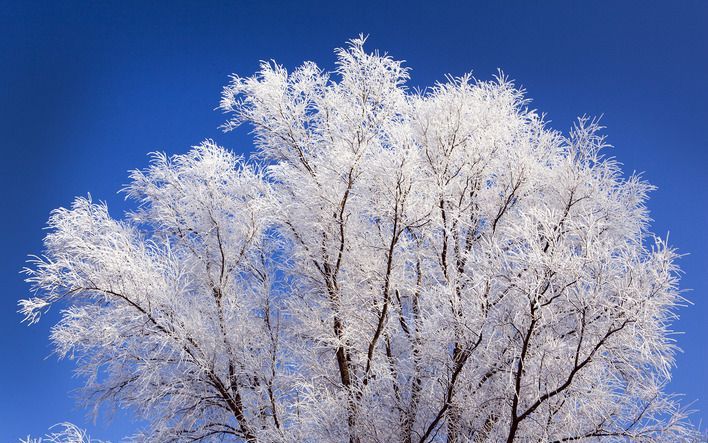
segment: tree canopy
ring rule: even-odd
[[[636,175],[625,176],[616,161],[603,155],[606,142],[597,120],[581,117],[567,136],[550,128],[517,87],[502,74],[490,82],[468,76],[453,78],[420,92],[405,88],[410,71],[390,56],[365,52],[363,37],[336,51],[337,69],[330,74],[309,61],[291,72],[274,63],[264,63],[253,77],[234,76],[223,91],[220,108],[227,113],[226,132],[246,123],[254,132],[255,153],[244,159],[208,140],[183,155],[154,154],[149,168],[133,172],[123,192],[136,204],[121,220],[111,216],[106,205],[84,197],[52,213],[43,256],[35,258],[26,273],[36,295],[19,303],[27,321],[33,324],[52,304],[61,303],[61,320],[52,328],[51,339],[59,356],[76,359],[76,370],[86,381],[82,397],[89,406],[108,404],[132,410],[149,423],[136,441],[349,442],[532,442],[604,441],[686,442],[695,436],[677,400],[664,392],[676,349],[669,330],[681,301],[675,251],[650,232],[646,201],[652,186]]]

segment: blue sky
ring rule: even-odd
[[[72,363],[51,357],[47,331],[56,319],[56,311],[31,328],[20,324],[16,303],[29,290],[19,274],[28,253],[41,252],[42,229],[52,208],[68,205],[76,195],[90,194],[107,202],[116,217],[127,207],[117,190],[127,181],[127,170],[147,166],[147,153],[158,149],[177,154],[208,137],[243,154],[252,150],[247,130],[223,135],[217,128],[225,118],[214,109],[229,73],[252,74],[261,59],[275,59],[290,69],[309,59],[328,69],[333,67],[333,49],[361,32],[370,34],[369,47],[386,51],[412,68],[411,86],[425,87],[449,74],[459,75],[471,70],[478,78],[489,79],[499,67],[526,89],[534,107],[546,113],[554,128],[566,130],[578,114],[602,115],[612,152],[625,166],[625,172],[639,171],[658,188],[649,202],[655,232],[663,236],[670,231],[670,243],[687,255],[679,261],[685,273],[681,284],[695,305],[681,310],[675,329],[686,333],[676,337],[684,353],[678,354],[671,390],[683,393],[700,411],[693,419],[708,420],[708,380],[706,376],[708,325],[708,173],[708,1],[653,2],[591,1],[506,2],[492,5],[479,2],[261,2],[257,1],[152,3],[142,2],[0,2],[0,190],[0,286],[0,441],[13,441],[29,433],[40,434],[55,422],[69,420],[89,428],[95,436],[117,441],[137,427],[126,413],[117,413],[110,424],[102,414],[95,426],[69,394],[81,381],[72,377]]]

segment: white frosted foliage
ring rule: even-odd
[[[104,205],[85,197],[51,215],[44,253],[26,270],[36,295],[20,304],[29,323],[57,302],[63,315],[50,334],[59,356],[75,359],[78,373],[86,380],[83,399],[97,410],[102,403],[130,409],[149,423],[136,441],[347,442],[685,442],[695,437],[676,398],[664,393],[676,349],[669,328],[680,298],[675,252],[650,232],[646,200],[652,187],[636,175],[625,177],[616,161],[604,156],[605,141],[597,121],[581,117],[568,136],[549,128],[516,86],[502,75],[490,82],[455,77],[421,92],[407,90],[408,70],[389,56],[367,53],[361,37],[337,52],[337,70],[329,74],[310,62],[293,71],[265,62],[255,77],[234,77],[222,94],[221,109],[229,115],[225,130],[245,124],[253,130],[256,153],[246,160],[208,141],[180,156],[155,155],[148,169],[133,172],[124,191],[137,208],[118,221]]]

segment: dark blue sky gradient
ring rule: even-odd
[[[675,329],[686,332],[676,338],[684,352],[678,355],[671,390],[681,392],[701,410],[694,420],[708,419],[707,345],[708,195],[706,167],[708,156],[708,1],[651,2],[593,1],[508,2],[504,5],[484,5],[473,2],[265,2],[173,2],[149,5],[145,2],[0,2],[0,190],[0,289],[0,441],[14,441],[22,435],[43,433],[51,424],[68,419],[89,428],[94,436],[117,441],[137,428],[126,413],[118,413],[110,424],[102,414],[95,426],[68,393],[81,383],[71,375],[73,364],[50,356],[49,327],[58,319],[56,310],[34,327],[21,326],[16,304],[28,291],[19,273],[28,254],[41,252],[42,229],[51,209],[70,204],[74,196],[90,194],[107,202],[116,217],[128,206],[116,192],[127,180],[127,170],[147,166],[147,152],[158,150],[179,154],[207,137],[244,154],[252,149],[247,129],[224,135],[217,128],[225,118],[214,110],[229,73],[251,75],[261,59],[275,59],[290,69],[309,59],[330,70],[334,65],[333,49],[361,32],[370,34],[369,48],[386,51],[412,68],[411,86],[425,87],[449,73],[459,75],[471,70],[478,78],[488,79],[501,68],[527,90],[533,106],[547,114],[553,127],[566,130],[579,114],[602,115],[613,154],[625,165],[625,172],[640,171],[658,188],[649,202],[657,234],[670,233],[670,243],[688,255],[679,262],[685,272],[682,285],[695,305],[681,310]]]

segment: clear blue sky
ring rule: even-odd
[[[492,6],[474,2],[274,2],[246,1],[148,4],[144,2],[0,2],[0,190],[0,289],[0,441],[13,441],[27,433],[40,434],[54,423],[68,419],[89,428],[95,436],[116,441],[136,428],[125,414],[118,414],[110,425],[103,417],[94,426],[68,394],[80,383],[71,376],[72,363],[51,357],[47,331],[56,319],[56,311],[35,327],[20,325],[15,303],[28,292],[19,272],[28,254],[41,251],[42,229],[50,210],[87,193],[108,202],[114,216],[127,207],[116,191],[127,181],[127,170],[146,166],[148,151],[182,152],[207,137],[242,153],[252,150],[247,130],[224,135],[216,128],[225,118],[214,110],[229,73],[252,74],[261,59],[275,59],[290,69],[307,59],[332,69],[333,49],[361,32],[370,34],[369,47],[387,51],[413,68],[410,86],[426,86],[448,73],[458,75],[472,70],[477,77],[488,80],[500,67],[528,91],[534,107],[547,113],[553,127],[566,130],[578,114],[603,115],[613,153],[629,171],[641,171],[658,188],[649,204],[657,234],[670,233],[670,243],[688,255],[679,262],[685,272],[682,285],[695,305],[682,310],[674,329],[686,332],[676,338],[684,352],[678,355],[671,390],[681,392],[701,410],[695,421],[708,419],[708,344],[708,173],[708,1],[643,2],[593,1],[506,2]]]

